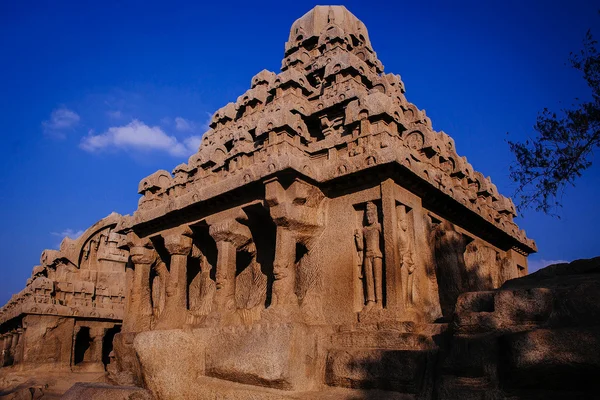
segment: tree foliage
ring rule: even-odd
[[[589,29],[583,43],[583,49],[578,53],[571,53],[569,61],[572,67],[580,71],[592,92],[592,100],[573,105],[571,109],[563,109],[558,113],[550,111],[546,108],[539,113],[534,128],[537,133],[536,137],[522,142],[507,141],[517,161],[510,169],[510,178],[517,183],[516,198],[521,207],[534,208],[547,214],[555,214],[554,210],[561,206],[562,196],[567,186],[574,186],[575,182],[592,163],[593,153],[600,148],[600,55],[597,49],[597,43]]]

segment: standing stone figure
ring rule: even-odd
[[[260,312],[265,308],[267,288],[267,276],[261,271],[261,265],[257,260],[257,253],[255,244],[251,241],[247,250],[251,258],[249,265],[236,277],[236,305],[238,312],[244,323],[249,324],[260,319]]]
[[[398,206],[398,230],[399,234],[398,238],[399,254],[399,261],[404,284],[403,292],[404,296],[404,302],[405,306],[410,306],[414,305],[414,276],[415,266],[414,259],[413,242],[409,231],[408,220],[404,206]]]
[[[244,309],[248,310],[256,308],[263,309],[265,306],[267,287],[267,276],[262,272],[260,263],[257,261],[256,246],[252,241],[249,245],[247,250],[251,257],[251,262],[236,278],[236,305],[238,309]]]
[[[360,255],[362,252],[363,268],[363,279],[365,280],[366,292],[366,304],[364,310],[368,311],[374,308],[383,308],[382,263],[382,254],[380,246],[381,226],[378,220],[377,206],[372,202],[368,202],[366,206],[366,215],[367,225],[355,232],[355,236],[357,249]]]
[[[215,283],[211,278],[210,275],[212,267],[205,256],[202,253],[199,258],[200,271],[190,284],[190,310],[196,315],[207,315],[211,312],[216,288]]]
[[[151,284],[151,292],[153,311],[154,318],[158,319],[164,310],[166,294],[166,283],[168,279],[169,272],[166,265],[162,260],[158,259],[152,268],[153,268],[156,274]]]

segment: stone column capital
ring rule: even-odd
[[[188,226],[171,231],[169,231],[161,235],[163,237],[166,250],[168,251],[170,255],[189,255],[191,251],[192,247],[192,233],[190,228]]]
[[[146,247],[136,246],[131,248],[130,253],[132,262],[136,265],[142,264],[146,264],[148,265],[152,264],[155,260],[156,256],[154,250]]]
[[[233,218],[209,226],[209,233],[216,243],[223,242],[227,242],[232,243],[235,248],[238,248],[250,241],[252,237],[251,233],[248,227],[240,223]]]
[[[101,340],[104,335],[104,328],[91,328],[90,331],[90,336],[94,341],[99,340]]]
[[[147,238],[139,238],[135,233],[131,232],[127,235],[127,246],[129,247],[131,259],[134,264],[152,264],[155,259],[155,252],[151,241]]]

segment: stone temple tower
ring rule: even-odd
[[[495,185],[457,154],[453,139],[443,132],[435,132],[427,115],[406,99],[404,85],[398,75],[384,73],[363,23],[342,6],[318,6],[293,23],[279,74],[264,70],[252,78],[249,90],[215,113],[198,152],[172,172],[159,171],[141,181],[139,208],[119,229],[127,238],[132,263],[127,271],[129,296],[121,334],[117,335],[117,356],[126,359],[135,353],[140,362],[133,370],[159,398],[177,398],[183,393],[217,393],[226,380],[228,391],[243,393],[251,384],[279,399],[295,393],[336,388],[380,388],[413,395],[421,392],[437,348],[433,337],[446,329],[458,296],[463,292],[494,289],[508,279],[527,274],[527,255],[535,251],[535,244],[514,224],[515,208],[511,200],[499,194]],[[178,371],[178,383],[166,382],[171,371]],[[385,359],[386,368],[367,367]],[[400,377],[388,376],[390,369],[403,372]]]
[[[159,399],[204,398],[267,399],[358,398],[359,389],[375,390],[372,398],[429,398],[441,336],[446,331],[460,293],[497,289],[504,281],[527,274],[527,257],[537,247],[512,220],[517,215],[512,201],[498,193],[496,186],[457,154],[454,141],[447,133],[434,131],[428,115],[407,100],[401,76],[385,72],[372,46],[365,25],[343,6],[317,6],[292,24],[279,74],[264,70],[253,76],[248,90],[216,112],[196,154],[171,172],[159,170],[139,183],[140,202],[133,216],[123,217],[113,231],[121,236],[118,247],[129,252],[122,331],[115,336],[111,380],[146,387]]]

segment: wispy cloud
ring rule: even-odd
[[[203,133],[209,130],[210,129],[210,125],[212,118],[213,114],[208,112],[204,113],[206,114],[206,117],[204,121],[201,125],[200,127]]]
[[[60,238],[68,237],[72,239],[76,239],[84,233],[84,231],[83,230],[79,230],[75,231],[74,229],[68,228],[60,232],[52,232],[50,233],[54,236],[62,237]]]
[[[209,130],[212,117],[211,113],[206,112],[205,119],[201,122],[196,122],[179,116],[174,119],[175,125],[175,130],[182,132],[191,132],[201,134]]]
[[[203,137],[199,136],[194,135],[189,137],[184,140],[184,143],[189,150],[190,148],[191,154],[192,154],[198,151],[199,150],[202,138]]]
[[[49,120],[42,121],[42,127],[45,134],[58,139],[62,139],[66,138],[66,133],[78,125],[80,120],[80,116],[72,110],[63,107],[53,110]]]
[[[541,259],[539,260],[531,260],[528,262],[528,266],[529,272],[534,272],[538,270],[546,267],[550,265],[558,264],[563,263],[567,263],[570,261],[562,260],[549,260]]]
[[[109,118],[113,120],[118,120],[122,118],[123,117],[123,113],[121,111],[117,110],[110,110],[112,111],[107,111],[107,113],[106,113]]]
[[[175,127],[178,131],[185,132],[191,132],[195,131],[195,123],[189,120],[185,119],[181,117],[176,117],[175,120]]]
[[[192,136],[181,141],[174,136],[170,136],[166,133],[158,126],[149,126],[141,121],[134,119],[129,124],[122,126],[112,127],[102,134],[94,135],[92,132],[81,140],[80,147],[84,150],[90,152],[96,152],[104,150],[111,149],[134,151],[160,151],[165,152],[172,156],[181,157],[187,156],[197,151],[197,136]]]

